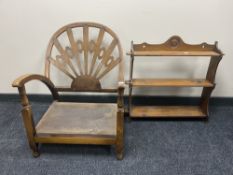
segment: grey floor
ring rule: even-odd
[[[91,146],[69,145],[41,145],[41,156],[38,158],[33,158],[27,144],[27,142],[20,113],[21,107],[18,102],[0,102],[0,175],[10,174],[24,175],[41,174],[89,174],[97,174],[101,175],[106,174],[144,174],[169,175],[233,175],[233,106],[215,106],[210,108],[210,117],[208,122],[200,121],[162,121],[144,120],[125,122],[125,155],[124,160],[118,162],[115,158],[114,149],[109,146]],[[34,102],[33,105],[34,114],[37,119],[46,109],[49,103]]]

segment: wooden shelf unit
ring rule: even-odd
[[[205,43],[194,45],[184,43],[182,39],[178,36],[173,36],[164,43],[160,44],[150,44],[146,43],[138,44],[131,43],[131,51],[127,53],[131,57],[130,66],[130,77],[128,82],[129,88],[129,115],[134,118],[147,117],[164,118],[168,117],[193,118],[204,118],[209,116],[208,107],[210,96],[212,92],[215,87],[215,83],[214,83],[216,71],[219,63],[223,56],[223,54],[217,46],[217,42],[213,45]],[[133,78],[133,73],[134,61],[135,57],[139,57],[142,56],[183,56],[194,57],[201,56],[206,58],[210,57],[210,61],[207,73],[205,79],[146,79],[148,78],[142,79],[143,78],[137,79]],[[199,87],[203,88],[199,104],[195,106],[134,106],[132,102],[132,93],[133,87],[194,87]]]

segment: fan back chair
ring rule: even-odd
[[[17,87],[21,99],[23,120],[30,148],[34,157],[40,156],[38,148],[39,143],[75,144],[88,144],[111,145],[115,145],[117,159],[123,159],[123,123],[124,118],[123,95],[124,91],[123,56],[121,45],[117,36],[111,29],[100,24],[87,22],[80,22],[67,25],[58,30],[52,37],[47,48],[45,64],[45,75],[29,74],[20,77],[13,82],[13,87]],[[45,113],[41,118],[38,123],[34,123],[32,108],[29,102],[25,89],[25,84],[32,80],[38,80],[44,83],[51,92],[54,100]],[[88,103],[66,102],[59,100],[59,92],[96,92],[117,93],[117,103]],[[64,87],[55,86],[51,79],[52,70],[62,71],[62,73],[71,80],[68,86]],[[108,74],[114,70],[118,67],[118,76],[116,79],[116,86],[113,88],[102,88],[102,79]],[[62,45],[60,37],[66,37],[69,45]],[[96,37],[91,38],[91,30],[97,31]],[[75,39],[75,31],[82,31]],[[105,42],[107,35],[109,42]]]

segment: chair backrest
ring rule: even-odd
[[[50,79],[51,66],[54,66],[65,75],[71,79],[71,83],[70,88],[73,91],[97,91],[102,89],[101,85],[100,80],[114,68],[118,66],[119,68],[119,76],[123,76],[122,72],[123,70],[123,54],[122,50],[121,45],[117,36],[111,29],[103,25],[95,23],[89,22],[80,22],[78,23],[73,23],[65,26],[59,29],[52,37],[49,43],[46,54],[45,76]]]

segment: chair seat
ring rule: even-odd
[[[60,102],[53,102],[48,109],[36,126],[36,132],[38,136],[60,135],[64,136],[66,135],[73,136],[71,135],[88,136],[116,136],[117,104],[102,103],[98,104],[94,103],[82,103]]]

